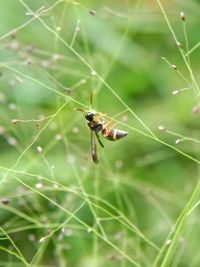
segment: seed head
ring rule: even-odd
[[[184,12],[181,11],[180,13],[180,17],[182,21],[185,21],[186,19]]]
[[[37,146],[37,151],[38,153],[42,153],[43,151],[43,150],[41,146]]]
[[[29,46],[24,47],[24,51],[27,52],[31,52],[36,48],[32,45],[27,45]]]
[[[81,79],[80,82],[81,84],[85,84],[86,82],[86,80],[85,79]]]
[[[74,134],[78,134],[79,132],[79,128],[78,127],[74,127],[73,126],[72,131]]]
[[[45,241],[48,237],[49,236],[45,236],[41,238],[40,237],[39,243],[41,243]]]
[[[27,63],[25,64],[31,65],[33,63],[33,59],[31,57],[27,57],[25,62]]]
[[[68,87],[66,87],[65,89],[64,87],[64,92],[68,93],[66,94],[71,94],[72,93],[72,89]]]
[[[62,139],[62,135],[60,134],[56,134],[55,137],[56,140],[59,141]]]
[[[37,240],[36,239],[35,235],[33,234],[29,234],[28,236],[28,240],[33,241]]]
[[[96,15],[96,11],[92,10],[89,10],[90,15],[95,16]]]
[[[11,146],[15,146],[17,144],[17,140],[13,137],[9,137],[7,140],[8,144],[13,145]]]
[[[18,32],[14,31],[10,34],[11,39],[17,38],[16,37],[17,33]]]
[[[38,124],[37,122],[35,127],[37,128],[35,129],[39,129],[40,125],[39,121]]]
[[[59,54],[55,54],[52,56],[52,60],[55,61],[59,60],[61,57]]]
[[[165,126],[161,125],[157,127],[159,128],[158,129],[162,131],[163,131],[165,130]]]
[[[96,11],[94,10],[89,10],[90,15],[95,16],[96,15]]]
[[[182,49],[182,43],[178,42],[177,42],[177,46],[181,49]]]
[[[11,123],[12,121],[12,124],[15,124],[20,120],[16,119],[12,119]]]
[[[16,106],[17,107],[15,103],[9,103],[8,108],[11,110],[16,110]]]
[[[178,144],[182,141],[180,139],[176,139],[175,144]]]
[[[1,201],[2,204],[7,205],[10,203],[10,199],[6,198],[3,198]]]
[[[93,69],[91,72],[92,77],[93,76],[97,75],[96,74],[96,73]]]
[[[43,188],[43,184],[41,183],[36,183],[35,186],[36,189],[40,189]]]
[[[61,27],[56,27],[56,31],[59,31],[57,32],[61,31]]]
[[[174,95],[176,95],[180,93],[180,90],[175,90],[171,93]]]
[[[172,241],[171,239],[168,239],[166,242],[167,245],[170,245]]]
[[[20,48],[20,44],[18,42],[14,41],[13,42],[7,43],[5,46],[6,49],[13,50],[18,50]]]
[[[175,70],[177,70],[177,66],[173,64],[170,66]]]

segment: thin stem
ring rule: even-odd
[[[188,70],[190,74],[191,79],[194,84],[195,94],[197,95],[198,99],[199,102],[200,92],[200,90],[198,85],[196,81],[192,70],[181,48],[179,48],[179,50],[183,59]],[[170,23],[166,13],[160,1],[161,0],[156,0],[164,17],[170,31],[174,39],[176,44],[178,43],[178,40],[174,31]]]

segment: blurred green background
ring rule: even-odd
[[[135,266],[199,266],[200,258],[198,251],[200,234],[199,228],[198,187],[190,207],[197,207],[189,213],[183,221],[171,254],[166,265],[162,265],[162,260],[172,240],[168,235],[172,231],[179,216],[190,198],[199,180],[199,150],[200,146],[198,93],[195,94],[195,86],[187,67],[188,63],[198,85],[199,81],[199,48],[192,51],[184,61],[156,0],[147,1],[133,0],[114,1],[104,0],[100,1],[2,0],[0,4],[0,60],[0,148],[0,196],[1,200],[0,235],[0,266],[19,267],[24,266],[103,267],[107,265],[124,267]],[[199,28],[200,1],[161,1],[184,54],[192,48],[200,41]],[[85,123],[84,114],[77,112],[74,108],[88,108],[91,92],[95,92],[93,108],[118,121],[116,128],[128,131],[128,137],[116,142],[110,142],[102,138],[104,149],[97,145],[100,162],[96,166],[92,161],[90,153],[90,131]],[[177,66],[177,71],[170,67],[162,58],[166,58],[169,63]],[[180,19],[180,11],[185,13],[185,22]],[[188,88],[175,95],[171,92]],[[152,137],[147,127],[157,136]],[[12,119],[18,119],[18,123],[12,123]],[[164,126],[164,130],[160,131],[158,126]],[[157,255],[162,256],[155,262]],[[163,254],[158,253],[163,247]]]

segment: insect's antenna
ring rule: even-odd
[[[90,98],[90,109],[92,109],[93,99],[94,92],[92,92]]]
[[[85,113],[87,111],[80,108],[74,108],[74,110],[80,111]]]

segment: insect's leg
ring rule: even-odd
[[[97,132],[95,132],[97,139],[99,143],[102,147],[104,147],[103,143],[101,141],[99,136]]]
[[[96,113],[100,115],[96,116],[95,115],[95,119],[99,119],[104,117],[108,114],[104,113]]]

